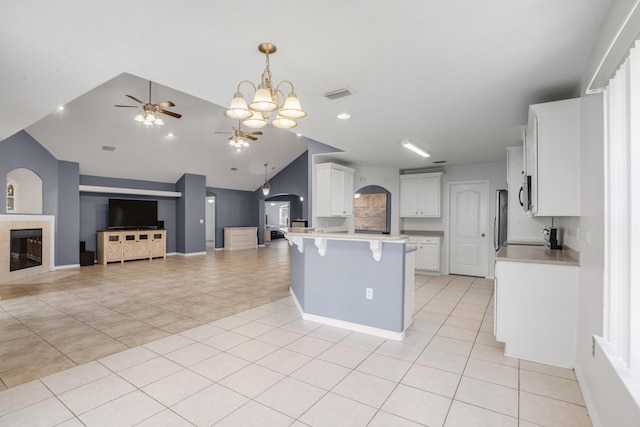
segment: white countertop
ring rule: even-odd
[[[578,266],[580,262],[569,255],[569,251],[557,250],[550,250],[543,246],[507,246],[500,249],[496,255],[496,261],[502,261],[521,262]]]
[[[377,234],[355,233],[326,232],[308,231],[287,231],[286,234],[292,237],[297,236],[305,238],[322,238],[344,240],[376,240],[394,242],[399,242],[406,241],[410,236],[402,234],[398,235]]]

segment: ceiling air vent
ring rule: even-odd
[[[446,163],[446,160],[441,160],[439,161],[435,161],[432,163],[437,164],[441,164]]]
[[[354,92],[353,90],[347,87],[341,87],[343,88],[338,88],[324,93],[324,95],[327,99],[332,100],[333,100],[341,98],[352,95]]]
[[[103,146],[102,149],[103,150],[112,152],[116,150],[116,147],[110,146]]]

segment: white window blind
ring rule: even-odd
[[[605,251],[604,338],[610,349],[612,358],[618,361],[623,371],[623,378],[636,380],[640,379],[640,159],[640,57],[635,47],[630,50],[629,56],[611,80],[604,92],[605,110]]]

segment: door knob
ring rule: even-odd
[[[485,237],[485,233],[483,233],[482,232],[481,237]]]

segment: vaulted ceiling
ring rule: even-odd
[[[344,163],[407,169],[427,167],[440,160],[456,165],[506,160],[505,147],[519,143],[520,126],[526,122],[527,105],[575,96],[600,27],[612,1],[603,0],[517,0],[343,1],[331,0],[304,4],[298,1],[244,2],[172,1],[4,1],[0,21],[0,141],[24,128],[58,159],[79,162],[81,174],[176,182],[184,172],[207,175],[207,186],[254,190],[263,182],[265,162],[277,173],[306,149],[307,138],[344,150]],[[279,50],[270,57],[274,81],[291,80],[308,116],[289,132],[271,127],[245,151],[235,152],[220,132],[238,124],[222,115],[241,79],[257,83],[264,68],[264,56],[257,49],[259,42],[273,42]],[[133,120],[135,109],[115,108],[113,104],[130,104],[125,93],[146,101],[149,80],[153,81],[153,102],[172,100],[181,119],[164,117],[165,126],[148,128]],[[400,147],[401,139],[410,139],[432,155],[426,160]],[[331,101],[322,94],[347,85],[355,94]],[[350,120],[337,120],[337,113],[350,112]],[[115,147],[116,151],[104,151],[103,146]]]

